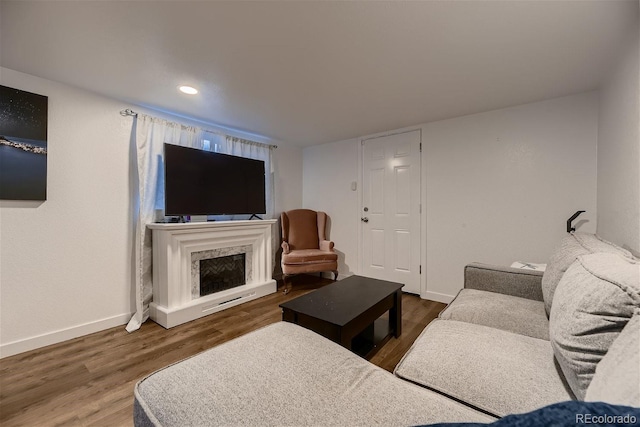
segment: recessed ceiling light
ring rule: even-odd
[[[198,93],[198,90],[190,86],[179,86],[179,90],[184,93],[186,94],[193,95]]]

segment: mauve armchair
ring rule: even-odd
[[[326,213],[305,209],[297,209],[281,213],[282,240],[282,262],[283,280],[285,285],[284,294],[288,293],[290,289],[286,279],[297,274],[330,271],[334,273],[334,281],[338,277],[337,254],[334,250],[334,243],[326,239],[326,229],[327,217]]]

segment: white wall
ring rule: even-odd
[[[135,201],[135,161],[131,154],[130,137],[132,118],[120,116],[119,111],[124,108],[156,114],[151,111],[61,84],[0,67],[0,84],[44,95],[49,97],[47,201],[43,202],[0,201],[0,357],[7,356],[126,323],[134,309],[131,262],[134,221],[132,211]],[[279,148],[274,152],[277,212],[298,207],[302,205],[302,149],[288,148],[278,141]],[[186,122],[183,118],[160,114],[171,120]],[[201,123],[191,123],[209,128]]]
[[[302,148],[298,147],[284,147],[281,143],[273,153],[273,158],[275,174],[275,185],[276,189],[275,200],[275,212],[278,219],[281,212],[293,209],[298,209],[302,204],[302,191],[303,183]]]
[[[358,215],[360,210],[358,160],[360,143],[358,139],[313,146],[304,149],[303,156],[303,207],[310,209],[324,211],[329,215],[328,236],[335,244],[335,249],[338,253],[339,273],[345,275],[350,275],[359,270],[358,247],[358,240],[357,231],[360,226],[360,219]],[[357,192],[351,189],[351,182],[358,182]]]
[[[421,125],[423,148],[423,193],[426,199],[423,210],[424,237],[427,243],[422,259],[426,284],[422,292],[423,297],[448,302],[462,286],[464,264],[474,261],[506,265],[514,261],[546,262],[551,251],[565,232],[565,221],[576,210],[587,210],[580,219],[589,220],[578,225],[581,231],[595,231],[596,205],[597,97],[596,93],[587,93]],[[324,210],[332,216],[332,238],[336,243],[336,249],[344,253],[340,273],[358,273],[360,260],[358,252],[359,208],[359,192],[350,192],[351,181],[361,181],[358,169],[359,141],[374,134],[355,139],[306,148],[303,154],[303,205],[308,208]]]
[[[117,114],[124,104],[56,83],[2,68],[0,76],[0,84],[44,95],[49,97],[47,200],[41,203],[0,201],[0,336],[3,356],[125,323],[132,311],[131,271],[130,264],[132,250],[132,195],[130,184],[132,173],[129,151],[131,122]]]
[[[276,190],[275,199],[275,218],[280,218],[280,214],[284,211],[295,209],[299,209],[302,205],[302,149],[298,147],[284,147],[280,144],[277,150],[273,151],[273,158],[275,174],[275,186]],[[273,272],[274,278],[278,279],[282,277],[281,258],[282,254],[281,243],[281,234],[280,221],[272,227],[273,237],[272,248],[274,256],[274,268]]]
[[[427,297],[453,296],[462,286],[464,264],[474,261],[503,265],[516,261],[545,262],[566,231],[566,219],[577,210],[587,210],[580,218],[590,220],[578,230],[595,232],[596,209],[597,96],[594,92],[540,102],[428,124],[423,128],[424,160],[426,173],[427,239]]]
[[[598,234],[602,237],[634,251],[640,255],[640,74],[639,58],[640,40],[640,31],[636,28],[623,50],[619,60],[613,67],[600,92],[600,102],[598,144],[598,182],[597,186],[598,206]]]

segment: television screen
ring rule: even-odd
[[[164,143],[165,216],[190,215],[266,214],[265,193],[265,166],[264,161],[250,159]]]

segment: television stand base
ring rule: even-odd
[[[206,223],[147,224],[147,228],[153,231],[153,301],[150,306],[150,318],[166,328],[169,328],[278,291],[277,284],[272,277],[273,270],[272,251],[272,228],[277,220],[245,221],[222,221]],[[245,284],[240,286],[201,297],[198,292],[194,293],[193,288],[200,289],[200,275],[197,253],[211,251],[207,256],[216,257],[222,255],[223,249],[228,248],[238,249],[239,246],[246,252],[245,261],[252,268],[250,273],[245,270]]]
[[[249,218],[249,220],[252,220],[254,217],[258,219],[258,220],[262,220],[262,218],[261,218],[256,214],[252,214]]]
[[[173,223],[186,223],[187,221],[185,217],[183,216],[168,216],[170,217],[166,217],[161,220],[157,221],[156,223],[166,224]]]

